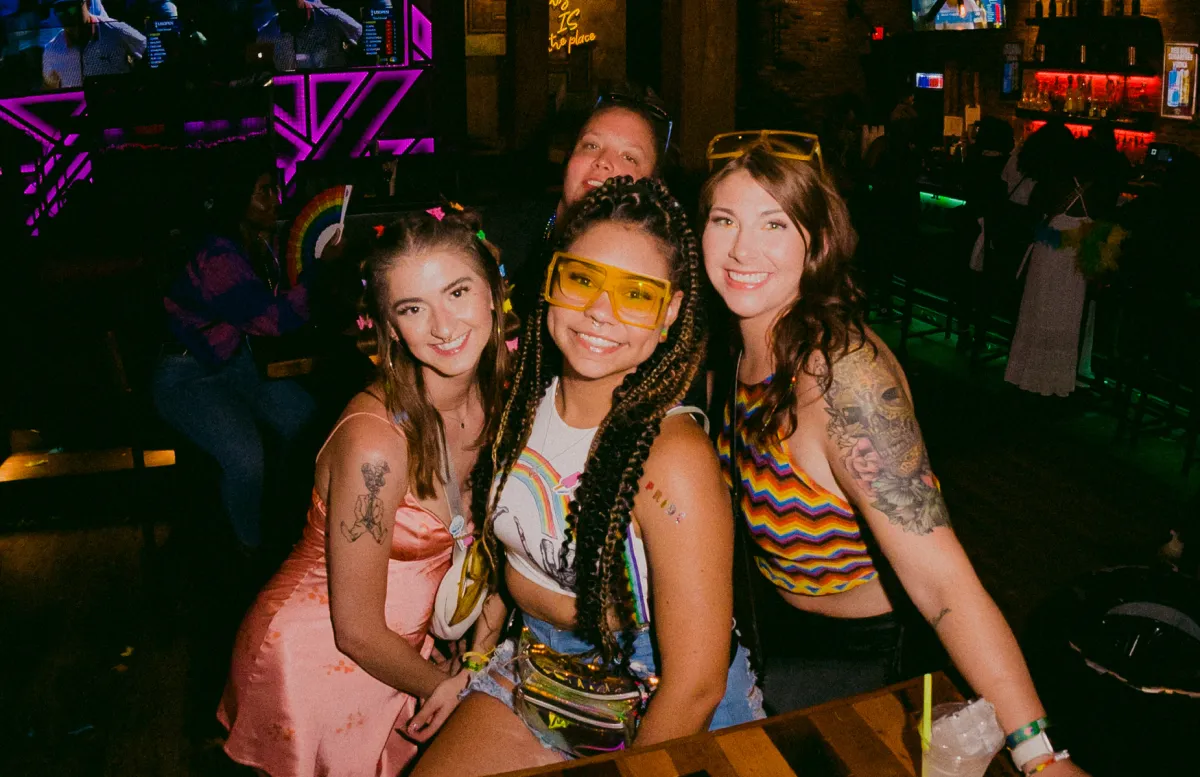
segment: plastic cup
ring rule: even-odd
[[[984,777],[990,763],[1003,745],[1003,734],[995,719],[994,710],[989,703],[982,699],[972,703],[960,702],[938,705],[932,709],[932,735],[929,750],[923,754],[925,760],[924,777]]]

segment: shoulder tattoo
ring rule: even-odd
[[[649,479],[644,479],[641,485],[641,491],[653,502],[656,507],[677,524],[681,523],[686,517],[686,513],[679,509],[672,498],[666,494]]]
[[[841,452],[843,465],[860,487],[869,495],[872,505],[886,515],[890,522],[911,533],[925,535],[937,527],[950,525],[947,508],[934,478],[912,405],[905,393],[898,377],[866,347],[846,356],[835,365],[830,388],[825,397],[829,419],[826,432]]]
[[[383,519],[383,507],[379,500],[379,492],[385,483],[385,476],[391,471],[386,461],[378,464],[364,463],[361,469],[367,493],[358,495],[354,508],[355,522],[348,528],[343,520],[340,525],[341,534],[352,543],[365,534],[370,534],[377,544],[382,544],[384,538]]]

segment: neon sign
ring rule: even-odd
[[[558,22],[556,29],[552,20],[548,52],[553,53],[565,49],[568,55],[574,47],[596,41],[596,33],[583,32],[579,29],[582,12],[581,8],[571,8],[571,0],[549,0],[549,8],[559,11],[556,17]]]

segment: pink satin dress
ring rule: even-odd
[[[241,625],[235,644],[230,676],[216,716],[230,732],[224,749],[233,760],[277,777],[394,777],[414,757],[417,746],[396,733],[415,713],[416,700],[369,675],[336,648],[331,621],[326,556],[326,505],[314,490],[303,536],[285,563],[264,588]],[[410,490],[396,513],[392,538],[385,609],[387,626],[429,658],[434,642],[428,631],[438,586],[451,564],[453,540],[443,521],[417,502]],[[390,424],[385,418],[369,413],[355,413],[341,420],[335,430],[355,415],[368,415]]]

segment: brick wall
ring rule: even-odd
[[[751,107],[786,113],[788,119],[799,128],[819,119],[830,99],[846,91],[866,95],[867,85],[862,59],[870,50],[869,34],[873,25],[884,25],[890,33],[906,31],[911,28],[910,14],[904,3],[892,0],[790,0],[759,0],[757,14],[752,17],[754,29],[743,31],[742,46],[753,59],[754,83],[743,85],[749,89],[744,103],[770,103]]]

